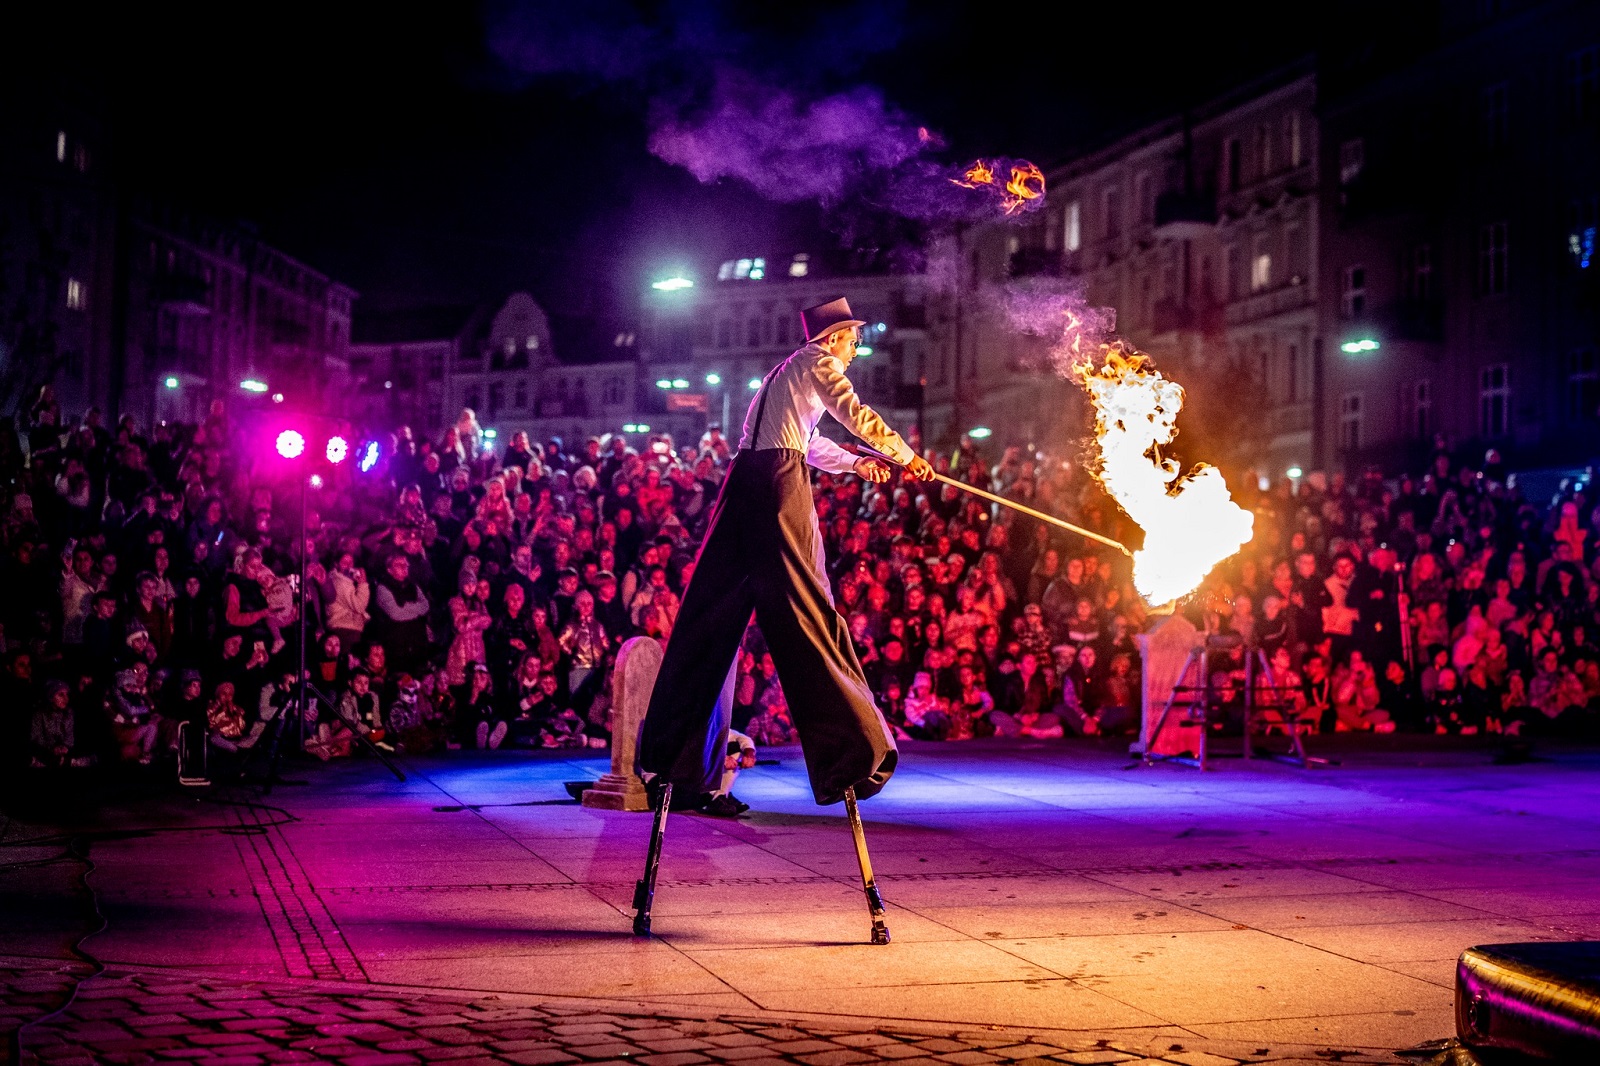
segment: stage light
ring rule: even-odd
[[[749,390],[754,391],[759,390],[763,380],[759,378],[751,378],[748,383]]]
[[[382,451],[377,441],[369,441],[366,445],[359,464],[359,469],[364,473],[370,472],[378,463]]]
[[[869,345],[858,344],[855,350],[856,355],[862,357],[871,356],[875,350]]]
[[[492,428],[487,428],[483,430],[483,435],[486,440],[495,440],[498,436],[497,430]]]
[[[694,284],[693,280],[679,275],[653,282],[651,287],[657,291],[670,292],[675,292],[693,288]]]
[[[670,379],[658,379],[655,383],[657,388],[665,390],[671,389],[674,385]]]
[[[1371,338],[1362,338],[1341,344],[1341,351],[1347,354],[1358,354],[1379,350],[1381,346],[1378,340]]]
[[[1303,469],[1297,465],[1289,467],[1286,471],[1286,476],[1292,479],[1300,479],[1303,475]]]
[[[269,387],[265,382],[255,379],[246,379],[241,381],[239,387],[245,391],[258,394],[269,392]]]
[[[676,378],[671,383],[671,387],[675,389],[685,389],[689,387],[689,380],[682,378]]]
[[[316,489],[322,488],[324,483],[322,477],[318,474],[312,474],[309,480],[310,487]]]
[[[295,459],[302,455],[305,449],[305,439],[302,434],[297,431],[290,429],[281,432],[276,439],[276,449],[279,455],[287,459]]]
[[[978,426],[971,429],[967,434],[970,438],[977,439],[984,439],[992,436],[992,430],[984,426]]]
[[[341,436],[334,435],[327,442],[325,452],[326,458],[330,463],[337,464],[342,463],[349,455],[349,443]]]
[[[174,376],[169,376],[164,379],[164,384],[167,389],[175,389],[179,388],[180,382],[178,378]]]

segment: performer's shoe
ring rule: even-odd
[[[750,809],[749,805],[739,800],[731,794],[716,795],[705,803],[701,810],[705,814],[720,817],[737,817]]]

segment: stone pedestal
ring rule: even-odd
[[[610,770],[582,795],[581,802],[584,807],[629,811],[647,811],[649,807],[645,787],[633,770],[639,733],[662,661],[663,653],[660,643],[649,637],[635,637],[625,642],[619,652],[613,679],[612,761]]]
[[[1198,684],[1198,661],[1185,671],[1191,651],[1202,646],[1205,639],[1199,630],[1181,615],[1173,614],[1155,621],[1146,632],[1135,637],[1142,659],[1141,688],[1142,701],[1140,740],[1130,747],[1133,753],[1170,755],[1199,751],[1199,724],[1185,721],[1185,708],[1174,707],[1157,735],[1157,723],[1177,687],[1182,684]]]

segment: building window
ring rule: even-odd
[[[1568,65],[1569,95],[1571,116],[1574,124],[1586,124],[1594,121],[1600,113],[1600,46],[1592,46],[1570,55]]]
[[[1239,139],[1235,137],[1227,138],[1224,146],[1223,161],[1223,186],[1228,191],[1237,191],[1242,183],[1242,148]]]
[[[532,352],[537,350],[540,346],[540,340],[538,334],[528,334],[525,339],[524,346],[527,351]]]
[[[1292,404],[1300,402],[1301,394],[1300,384],[1301,368],[1300,350],[1297,344],[1288,344],[1286,350],[1287,402]]]
[[[1343,270],[1341,281],[1341,316],[1346,319],[1354,319],[1360,317],[1365,311],[1366,289],[1365,269],[1363,265],[1350,265]]]
[[[503,386],[497,382],[489,384],[488,416],[492,418],[496,417],[501,409],[503,397]]]
[[[1305,226],[1298,223],[1291,223],[1286,227],[1285,242],[1287,249],[1287,282],[1292,285],[1304,284],[1309,276],[1309,248]]]
[[[949,374],[949,352],[948,347],[940,345],[937,363],[937,376],[936,383],[940,385],[948,384]]]
[[[87,304],[86,284],[77,278],[68,278],[66,285],[66,305],[68,309],[79,311],[85,311]]]
[[[1151,176],[1147,173],[1141,173],[1135,176],[1134,190],[1135,208],[1137,219],[1140,224],[1152,223],[1154,219],[1154,199],[1151,193]]]
[[[719,348],[729,348],[732,343],[732,324],[730,320],[724,319],[717,323],[716,330],[716,343]]]
[[[1497,364],[1484,368],[1480,373],[1480,432],[1487,437],[1501,437],[1508,431],[1511,393],[1509,378],[1509,365]]]
[[[1359,137],[1342,142],[1339,149],[1339,176],[1341,184],[1347,185],[1355,181],[1364,168],[1364,141]]]
[[[1081,206],[1079,201],[1073,201],[1067,205],[1064,220],[1064,248],[1070,252],[1077,251],[1081,246]]]
[[[1509,83],[1503,82],[1485,88],[1481,95],[1482,141],[1485,149],[1491,151],[1501,150],[1506,146],[1509,136]]]
[[[602,402],[608,406],[620,405],[623,398],[623,383],[621,378],[613,376],[606,379],[603,385],[602,396]]]
[[[1574,199],[1569,206],[1569,231],[1567,237],[1568,251],[1577,269],[1587,270],[1594,264],[1596,257],[1597,227],[1600,223],[1600,194]]]
[[[464,406],[476,411],[482,410],[481,399],[481,393],[476,385],[466,391]],[[432,420],[435,424],[438,418]]]
[[[1403,297],[1409,303],[1421,305],[1431,302],[1433,295],[1433,260],[1431,244],[1422,243],[1412,247],[1405,255],[1403,278]]]
[[[1600,412],[1600,366],[1597,362],[1597,349],[1591,345],[1575,349],[1569,353],[1567,364],[1567,416],[1570,421],[1582,423],[1594,419]]]
[[[1508,288],[1508,224],[1502,221],[1484,225],[1480,231],[1479,254],[1479,289],[1481,295],[1493,295],[1505,293]]]
[[[1256,133],[1256,158],[1259,176],[1265,177],[1273,172],[1273,133],[1271,125],[1267,123],[1263,123],[1258,126]]]
[[[1121,189],[1113,187],[1105,190],[1103,194],[1103,236],[1108,239],[1118,237],[1121,232]]]
[[[1250,286],[1252,292],[1259,292],[1269,288],[1272,282],[1272,258],[1270,252],[1270,234],[1261,233],[1254,236],[1253,241],[1250,272]]]
[[[745,337],[746,347],[759,347],[761,335],[761,320],[757,317],[751,317],[747,322]]]
[[[1407,430],[1412,439],[1427,440],[1434,431],[1433,418],[1433,400],[1430,380],[1424,379],[1412,383],[1407,395],[1408,407],[1406,414]]]
[[[1236,299],[1243,295],[1244,289],[1244,281],[1240,250],[1236,244],[1230,244],[1225,249],[1225,265],[1227,292],[1227,297],[1231,300]]]
[[[1361,447],[1362,435],[1363,401],[1361,392],[1346,394],[1340,401],[1340,447],[1347,451],[1355,451]]]
[[[1288,164],[1291,169],[1299,167],[1303,161],[1303,147],[1301,130],[1300,115],[1298,111],[1292,111],[1283,118],[1285,148]]]
[[[517,351],[517,342],[515,338],[511,337],[507,337],[503,344],[504,355],[508,358],[514,356]]]
[[[526,409],[527,405],[527,389],[526,382],[519,380],[515,385],[513,406],[515,410],[521,411]]]
[[[68,136],[66,131],[58,131],[56,138],[55,153],[57,162],[62,163],[66,162],[68,145]]]
[[[792,258],[788,267],[788,275],[793,278],[807,277],[809,270],[809,253],[796,253]]]

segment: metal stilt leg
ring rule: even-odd
[[[860,867],[864,889],[872,922],[871,942],[876,945],[889,944],[890,936],[885,919],[885,907],[874,878],[856,798],[853,788],[846,788],[844,796],[847,814]]]
[[[651,915],[661,854],[664,831],[671,801],[672,787],[671,783],[663,783],[655,793],[655,810],[644,875],[636,884],[633,905],[636,912],[633,924],[633,933],[638,936],[648,936],[651,931]]]

